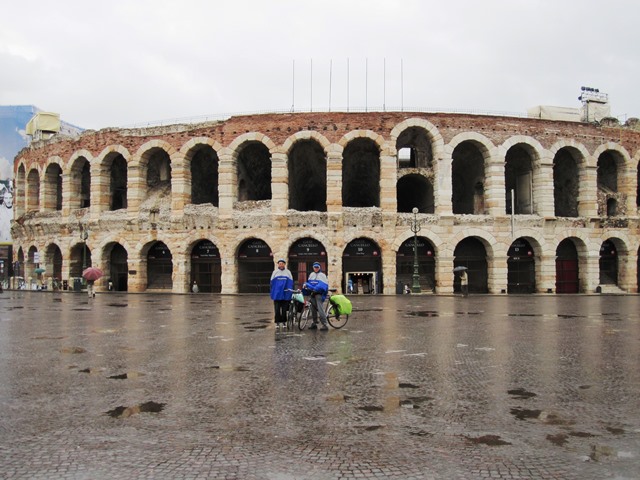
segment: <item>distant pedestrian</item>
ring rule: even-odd
[[[192,289],[191,289],[194,294],[200,293],[199,292],[199,288],[195,280],[193,282]]]
[[[408,284],[405,284],[404,287],[404,294],[411,294],[411,290]]]
[[[460,273],[460,281],[462,294],[464,297],[468,296],[468,276],[466,270],[462,270]]]
[[[286,267],[286,263],[284,259],[278,259],[276,268],[273,272],[270,279],[270,297],[274,303],[276,330],[284,329],[286,326],[288,307],[293,292],[286,290],[292,290],[294,285],[292,274]]]
[[[87,289],[88,297],[91,298],[95,298],[95,291],[94,282],[93,280],[89,280],[87,283]]]

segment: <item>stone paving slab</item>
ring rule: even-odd
[[[640,296],[368,296],[352,297],[355,311],[344,330],[276,332],[272,320],[272,304],[266,296],[248,296],[99,294],[94,300],[72,293],[6,292],[0,296],[0,479],[298,479],[640,479]]]

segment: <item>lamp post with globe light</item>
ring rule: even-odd
[[[414,253],[413,272],[412,293],[420,293],[421,291],[419,276],[418,252],[417,243],[417,234],[421,229],[417,219],[418,210],[415,206],[412,210],[413,216],[413,221],[411,226],[411,230],[414,234]]]

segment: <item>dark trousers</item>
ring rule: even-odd
[[[275,323],[286,323],[289,304],[290,302],[287,300],[274,300],[275,319]]]

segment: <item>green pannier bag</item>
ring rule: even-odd
[[[352,313],[352,305],[350,300],[346,296],[342,295],[334,295],[330,297],[330,302],[337,307],[339,313],[348,315]]]

